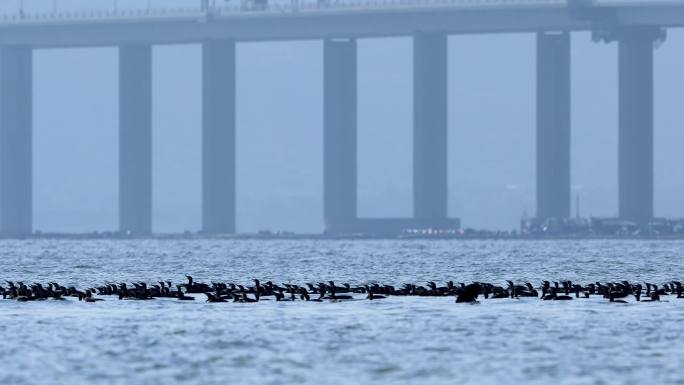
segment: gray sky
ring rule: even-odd
[[[450,37],[449,110],[449,212],[471,228],[515,229],[524,210],[534,215],[535,139],[535,40],[532,34],[460,36]],[[238,231],[265,229],[321,232],[322,226],[322,47],[319,41],[238,44]],[[34,210],[35,228],[44,231],[85,231],[117,228],[117,147],[118,115],[117,50],[113,48],[40,50],[34,55]],[[412,44],[409,38],[360,40],[359,47],[359,212],[361,216],[407,216],[411,214]],[[169,232],[200,229],[200,51],[197,45],[156,47],[154,51],[154,231]],[[617,215],[617,45],[592,42],[588,33],[573,34],[573,92],[572,183],[581,197],[582,215],[611,216]],[[684,162],[684,119],[680,94],[684,86],[684,32],[670,31],[667,41],[656,52],[655,210],[657,216],[684,216],[684,175],[678,169]]]

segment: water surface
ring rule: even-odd
[[[308,384],[469,384],[528,383],[536,384],[683,383],[684,300],[621,305],[598,299],[548,303],[533,299],[483,301],[478,305],[456,305],[452,298],[396,298],[380,301],[356,301],[341,303],[279,303],[267,301],[256,304],[185,302],[163,299],[151,301],[119,301],[113,298],[93,305],[71,301],[14,302],[0,300],[0,383],[13,384]],[[409,282],[424,284],[427,280],[469,282],[474,280],[500,282],[509,279],[537,283],[542,279],[567,279],[583,282],[627,279],[660,283],[684,277],[681,255],[683,241],[346,241],[151,240],[121,241],[100,240],[78,241],[0,241],[0,279],[40,282],[56,281],[81,288],[106,282],[171,280],[180,284],[186,272],[198,280],[248,283],[252,278],[297,283],[325,280],[358,284],[377,281],[399,285]]]

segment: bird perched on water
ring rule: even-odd
[[[462,288],[462,290],[457,294],[456,303],[472,303],[476,302],[481,290],[481,285],[478,283],[472,283]]]

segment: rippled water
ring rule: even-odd
[[[123,301],[112,299],[92,305],[75,301],[14,302],[0,300],[0,384],[25,384],[385,384],[522,383],[543,384],[684,383],[684,356],[680,347],[684,339],[684,300],[671,299],[661,303],[613,304],[597,299],[549,303],[533,299],[483,301],[478,305],[455,304],[452,298],[396,298],[379,301],[355,301],[342,303],[264,302],[253,304],[182,302],[173,300]],[[247,283],[253,278],[298,282],[333,279],[339,282],[423,283],[427,280],[485,281],[563,279],[585,282],[623,279],[658,282],[684,278],[681,256],[684,242],[664,241],[225,241],[219,240],[81,241],[0,241],[0,280],[53,281],[81,287],[106,282],[169,279],[180,283],[187,272],[202,281],[220,280]]]

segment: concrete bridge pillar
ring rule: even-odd
[[[537,218],[569,218],[571,197],[570,155],[571,143],[571,80],[570,57],[570,36],[569,32],[551,33],[542,32],[537,34],[537,159],[536,163],[537,175]]]
[[[324,43],[324,216],[326,231],[333,231],[336,227],[356,220],[357,214],[357,47],[355,39],[326,39]]]
[[[0,236],[23,236],[32,234],[32,124],[32,48],[25,46],[6,46],[0,48]]]
[[[135,235],[149,235],[152,231],[152,50],[150,45],[129,45],[119,47],[119,122],[120,126],[119,139],[119,230],[123,233],[129,233]]]
[[[653,216],[654,198],[654,160],[653,121],[654,117],[653,96],[653,62],[654,40],[664,37],[659,29],[638,27],[620,29],[617,35],[619,45],[619,214],[622,219],[633,221],[644,226]]]
[[[202,108],[202,231],[211,234],[224,234],[235,233],[236,229],[236,46],[235,40],[213,40],[204,42],[202,46],[203,73],[202,88],[203,103]]]
[[[443,33],[419,33],[414,36],[414,104],[413,194],[414,215],[415,219],[447,219],[447,195],[448,191],[447,164],[448,153],[447,138],[448,65],[447,35]]]

